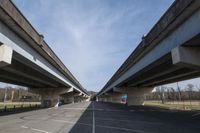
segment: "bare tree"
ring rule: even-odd
[[[171,93],[173,101],[173,104],[176,99],[176,96],[174,88],[171,87],[170,90],[171,88]]]
[[[177,81],[177,87],[179,100],[179,101],[183,100],[181,98],[181,90]]]
[[[192,105],[191,101],[192,99],[192,95],[194,87],[194,85],[192,84],[188,84],[186,88],[188,92],[189,102],[190,100],[190,105]]]
[[[165,102],[165,88],[167,87],[161,86],[160,87],[156,87],[156,91],[158,94],[159,99],[162,101],[162,104],[166,103]]]

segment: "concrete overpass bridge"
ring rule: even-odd
[[[200,53],[200,10],[200,0],[176,0],[160,19],[150,31],[147,35],[143,37],[141,42],[128,58],[117,71],[98,94],[97,96],[100,101],[119,102],[122,95],[127,94],[128,98],[128,105],[139,105],[143,104],[144,100],[144,94],[151,92],[155,86],[179,81],[194,78],[200,76],[200,59],[199,61]]]
[[[81,100],[85,99],[89,97],[87,92],[75,78],[60,60],[44,40],[44,37],[36,31],[30,23],[10,0],[1,0],[0,5],[0,81],[29,87],[31,92],[37,93],[42,95],[43,103],[51,103],[51,105],[57,104],[58,98],[62,98],[66,101],[70,102],[74,102],[74,98],[77,100]]]

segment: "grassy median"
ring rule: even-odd
[[[18,108],[30,107],[33,106],[31,107],[37,106],[41,104],[40,102],[0,102],[0,109],[4,109],[6,105],[6,107],[7,109]]]
[[[190,101],[192,102],[188,101],[178,101],[170,102],[172,101],[168,102],[165,102],[163,105],[161,101],[145,101],[145,104],[143,105],[148,106],[152,106],[164,108],[169,109],[185,110],[200,110],[200,101]]]

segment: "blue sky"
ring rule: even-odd
[[[63,62],[86,89],[99,91],[111,77],[130,54],[139,43],[143,34],[147,33],[172,3],[174,0],[154,0],[152,1],[148,0],[12,0],[36,29],[38,32],[44,34],[45,40]],[[189,82],[198,83],[199,79],[197,79]]]

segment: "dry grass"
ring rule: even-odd
[[[155,106],[163,108],[171,109],[186,110],[200,110],[200,101],[190,101],[192,102],[188,101],[183,101],[179,102],[181,101],[169,102],[165,102],[165,104],[161,104],[163,103],[160,101],[145,101],[145,104],[143,105],[150,106]]]
[[[25,107],[30,107],[28,106],[32,105],[30,106],[39,105],[42,103],[38,102],[0,102],[0,109],[6,108],[4,107],[6,106],[8,108],[14,108],[15,105],[15,108],[21,108],[22,106]]]

